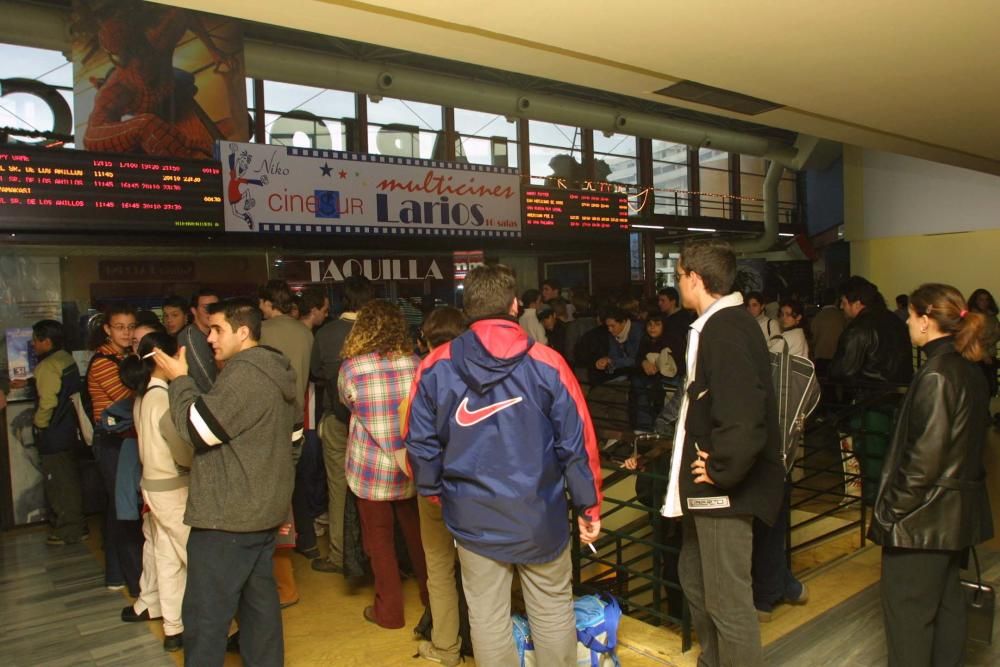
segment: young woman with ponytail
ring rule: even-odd
[[[912,343],[924,350],[927,360],[915,375],[902,406],[884,466],[868,537],[883,546],[881,590],[890,666],[963,665],[965,640],[965,601],[958,573],[968,557],[968,549],[994,535],[982,458],[989,421],[989,399],[986,381],[976,365],[994,344],[994,328],[981,313],[970,311],[962,295],[953,286],[925,283],[910,295],[907,323]]]

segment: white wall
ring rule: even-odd
[[[1000,229],[1000,177],[979,172],[889,153],[865,150],[863,154],[864,230],[862,236],[849,239],[855,240]]]

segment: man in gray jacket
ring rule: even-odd
[[[183,347],[175,358],[157,350],[156,361],[171,380],[169,391],[171,415],[179,434],[194,447],[189,497],[184,520],[192,529],[188,544],[188,581],[182,611],[185,628],[185,664],[220,665],[224,662],[228,627],[234,615],[240,617],[242,656],[245,664],[283,665],[282,623],[272,565],[276,528],[286,520],[293,486],[292,442],[296,411],[296,377],[287,359],[275,350],[259,345],[261,314],[256,305],[246,299],[233,299],[210,306],[208,340],[218,361],[226,363],[211,390],[204,394],[190,376]]]

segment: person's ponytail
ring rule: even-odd
[[[990,321],[981,313],[970,311],[964,298],[956,288],[943,284],[928,283],[921,286],[910,295],[910,305],[918,316],[926,316],[934,320],[941,332],[953,336],[955,349],[966,359],[973,362],[978,362],[984,359],[989,353],[996,341],[996,323]]]

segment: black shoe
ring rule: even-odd
[[[139,622],[157,620],[161,619],[163,617],[151,617],[149,613],[148,608],[138,615],[135,611],[132,605],[123,608],[121,612],[121,620],[124,622]]]
[[[321,556],[320,550],[315,546],[303,549],[296,547],[295,551],[301,554],[310,560],[319,559]]]
[[[176,652],[182,650],[183,646],[183,633],[179,633],[175,635],[166,635],[164,639],[163,646],[164,650],[168,652]]]
[[[234,634],[228,637],[226,647],[226,651],[230,653],[240,653],[240,641],[239,639],[240,633],[238,629]]]
[[[324,558],[317,558],[312,561],[311,565],[312,569],[321,572],[343,574],[343,568],[335,564],[328,559]]]

